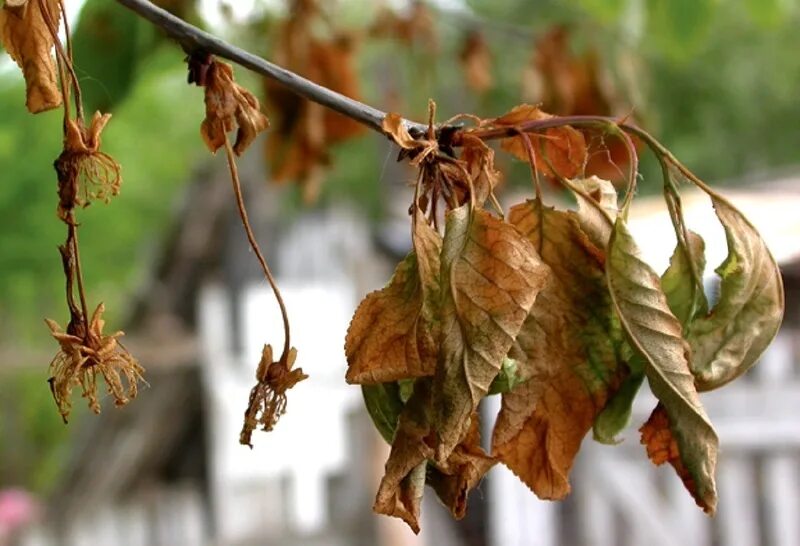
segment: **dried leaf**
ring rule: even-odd
[[[429,465],[428,482],[433,488],[440,499],[449,510],[455,519],[462,519],[466,512],[468,494],[480,481],[496,462],[494,458],[486,454],[480,444],[480,430],[477,412],[472,418],[470,427],[466,436],[452,452],[445,465]]]
[[[26,106],[31,113],[37,113],[59,107],[62,102],[55,61],[51,53],[54,43],[53,36],[46,22],[45,15],[52,22],[54,27],[58,28],[61,12],[59,0],[44,0],[42,4],[37,0],[28,1],[6,2],[0,11],[0,39],[10,56],[21,68],[26,82]],[[43,4],[47,12],[47,16],[40,10]]]
[[[390,454],[385,466],[385,474],[380,483],[373,509],[376,513],[402,518],[415,533],[419,533],[419,512],[425,477],[426,461],[433,457],[433,449],[429,443],[431,432],[431,392],[429,380],[418,380],[415,384],[415,390],[400,415]]]
[[[465,163],[466,169],[472,180],[472,185],[475,191],[475,200],[477,205],[482,205],[491,194],[500,182],[502,174],[494,167],[495,151],[480,139],[465,132],[462,141],[462,149],[460,160]]]
[[[607,264],[608,285],[616,309],[633,348],[646,359],[645,371],[652,391],[664,406],[671,428],[671,432],[677,442],[682,463],[691,477],[694,488],[691,492],[707,511],[714,513],[716,502],[714,476],[718,447],[718,440],[699,399],[689,364],[689,346],[682,336],[682,327],[669,308],[658,277],[639,256],[638,249],[623,220],[618,217],[609,244],[609,258]]]
[[[462,68],[464,72],[467,85],[474,91],[479,94],[483,94],[492,88],[493,84],[492,69],[492,56],[488,45],[482,33],[478,31],[471,31],[466,37],[459,56]]]
[[[641,443],[646,446],[648,457],[657,466],[667,462],[673,467],[687,489],[692,495],[698,506],[710,514],[714,514],[716,500],[700,496],[699,491],[691,472],[687,468],[682,459],[678,443],[675,438],[668,413],[660,402],[651,414],[647,422],[640,428],[641,438]]]
[[[471,210],[468,204],[447,212],[445,237],[443,244],[441,269],[442,287],[442,337],[440,354],[434,384],[434,421],[438,437],[436,461],[444,461],[468,431],[470,417],[488,390],[540,291],[548,279],[548,269],[540,260],[532,244],[511,226],[481,209]]]
[[[404,149],[413,149],[423,145],[411,136],[404,122],[404,118],[396,113],[388,113],[383,120],[382,125],[383,131],[400,147]]]
[[[578,203],[578,215],[581,228],[596,247],[605,249],[611,236],[614,223],[618,213],[617,194],[612,182],[593,176],[588,178],[571,181],[572,185],[582,191],[601,207],[595,206],[579,193],[574,194]]]
[[[265,130],[269,125],[269,120],[260,110],[259,100],[246,89],[235,82],[232,67],[228,64],[215,59],[209,67],[205,84],[205,94],[206,116],[201,125],[201,134],[208,148],[214,153],[224,145],[227,133],[238,127],[233,149],[236,155],[241,155],[261,131]]]
[[[418,221],[415,226],[414,251],[399,265],[392,279],[386,287],[367,296],[356,311],[347,333],[345,351],[349,365],[346,378],[349,383],[373,384],[433,375],[435,370],[437,354],[436,302],[439,296],[439,255],[441,251],[441,236],[424,221]]]
[[[784,291],[779,269],[761,237],[749,221],[735,208],[722,198],[712,195],[712,201],[719,219],[725,229],[729,255],[716,271],[721,280],[718,302],[710,312],[691,323],[689,339],[693,354],[692,368],[699,390],[709,390],[718,388],[746,372],[757,360],[776,335],[782,321],[784,309]]]
[[[623,339],[606,285],[601,250],[596,249],[582,231],[576,214],[544,207],[536,200],[511,208],[510,222],[538,248],[543,262],[552,270],[551,280],[541,291],[510,353],[519,364],[524,383],[503,396],[502,408],[494,429],[493,453],[542,499],[561,499],[569,493],[568,475],[584,437],[627,371],[617,355]]]
[[[583,134],[575,128],[568,126],[547,129],[540,133],[527,133],[533,147],[535,168],[546,176],[558,176],[569,179],[574,178],[583,172],[587,159],[587,148]],[[526,104],[517,106],[506,114],[489,122],[493,126],[518,126],[522,123],[550,119],[552,115],[542,112],[538,107]],[[528,162],[529,158],[527,147],[522,136],[504,138],[501,142],[502,149],[510,153],[519,159]],[[555,172],[548,166],[548,160]]]

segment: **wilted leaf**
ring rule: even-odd
[[[393,442],[398,420],[404,404],[401,398],[399,386],[397,382],[362,385],[362,393],[367,411],[378,431],[386,442],[390,444]]]
[[[269,126],[268,118],[261,112],[258,100],[246,89],[235,82],[232,67],[228,64],[215,59],[208,69],[208,75],[205,84],[205,94],[206,116],[201,125],[201,134],[208,148],[214,153],[225,144],[226,133],[238,127],[236,138],[233,149],[237,155],[241,155],[259,133]]]
[[[719,219],[725,229],[729,254],[716,271],[721,280],[718,302],[710,312],[692,323],[689,340],[693,354],[692,368],[699,390],[710,390],[721,386],[741,375],[753,365],[775,336],[780,326],[784,310],[784,292],[779,268],[757,231],[743,215],[725,200],[712,195],[712,201]]]
[[[405,125],[403,117],[396,113],[388,113],[385,117],[382,123],[382,130],[400,147],[404,149],[412,149],[422,145],[412,137]]]
[[[380,483],[373,509],[377,513],[402,518],[415,533],[419,533],[419,512],[425,479],[426,460],[432,458],[434,451],[429,442],[431,433],[431,397],[430,380],[420,380],[415,383],[415,390],[400,415],[390,454],[385,466],[385,474]]]
[[[671,428],[671,433],[676,439],[682,463],[691,477],[695,488],[691,493],[712,513],[716,505],[714,474],[717,456],[718,440],[698,397],[689,363],[689,346],[682,336],[682,327],[669,308],[658,277],[646,263],[641,260],[638,249],[623,220],[618,217],[610,240],[607,267],[608,286],[616,309],[633,348],[646,359],[645,371],[652,391],[664,406]]]
[[[480,430],[477,412],[472,418],[470,427],[466,436],[456,447],[444,465],[429,465],[428,482],[433,488],[440,499],[450,511],[454,518],[459,519],[463,518],[466,512],[468,494],[475,487],[494,464],[496,460],[485,453],[480,444]]]
[[[540,249],[541,258],[552,270],[550,282],[542,289],[509,355],[518,361],[521,374],[527,381],[503,396],[503,404],[494,429],[493,453],[541,498],[561,499],[570,491],[568,475],[583,438],[591,428],[595,418],[605,406],[608,396],[616,390],[625,370],[618,355],[623,335],[613,315],[613,308],[606,284],[600,249],[588,249],[593,245],[582,231],[575,213],[556,210],[531,201],[511,208],[510,222]]]
[[[436,313],[435,308],[439,293],[439,255],[441,251],[441,237],[425,221],[418,221],[415,228],[414,245],[415,250],[400,264],[390,282],[386,287],[367,296],[356,311],[347,333],[345,351],[349,365],[346,378],[349,383],[380,383],[410,378],[433,375],[436,367],[437,350]]]
[[[596,417],[593,427],[593,437],[595,441],[605,444],[612,445],[621,442],[617,437],[629,424],[631,417],[633,403],[643,382],[644,374],[644,369],[630,372],[614,395],[610,398],[600,414]]]
[[[535,168],[547,176],[552,176],[556,174],[561,177],[571,179],[582,173],[587,159],[587,151],[585,139],[581,132],[569,126],[546,129],[540,133],[528,133],[533,148]],[[515,107],[506,114],[489,122],[493,126],[517,126],[525,122],[549,119],[552,115],[542,112],[538,107],[526,104]],[[503,139],[500,144],[502,148],[519,159],[528,162],[530,157],[522,135]],[[556,172],[552,171],[547,161],[552,165]]]
[[[496,169],[494,163],[495,151],[480,139],[466,132],[462,140],[462,152],[460,158],[466,165],[466,169],[472,180],[472,185],[475,191],[475,202],[479,205],[483,204],[500,182],[502,174]]]
[[[509,392],[521,384],[523,380],[520,375],[519,367],[516,360],[507,357],[503,359],[500,371],[491,384],[488,393],[489,395],[505,393]]]
[[[688,333],[687,328],[696,315],[707,313],[707,302],[702,284],[702,279],[705,266],[705,245],[703,239],[696,233],[688,231],[688,249],[678,244],[670,260],[670,265],[662,277],[661,284],[670,309],[684,327],[684,334]],[[693,268],[701,282],[700,284],[694,281]],[[693,360],[697,357],[693,354]]]
[[[667,462],[673,467],[687,489],[692,495],[697,504],[706,512],[713,514],[715,510],[716,502],[715,496],[710,498],[701,496],[693,475],[687,468],[683,461],[678,443],[675,438],[668,413],[660,402],[651,414],[647,422],[640,428],[641,438],[641,443],[646,446],[648,456],[655,465],[660,465]]]
[[[26,106],[31,113],[37,113],[55,108],[61,105],[62,99],[57,76],[55,61],[51,54],[54,43],[52,34],[46,23],[45,15],[41,10],[42,5],[46,8],[50,20],[55,28],[59,26],[61,11],[59,0],[45,0],[40,4],[39,0],[6,2],[0,11],[0,39],[9,55],[21,67],[26,83]]]
[[[442,292],[442,333],[441,350],[434,383],[434,423],[438,434],[437,461],[444,461],[467,432],[471,416],[480,401],[487,393],[538,294],[548,279],[548,269],[540,260],[532,244],[510,225],[481,209],[472,210],[468,204],[448,212],[441,264]]]

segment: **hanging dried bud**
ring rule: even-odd
[[[49,319],[45,320],[60,348],[50,365],[50,385],[53,396],[64,421],[66,424],[71,408],[71,394],[74,386],[80,386],[83,397],[88,399],[90,409],[95,413],[100,413],[100,405],[97,392],[97,375],[102,375],[109,393],[114,397],[116,406],[123,406],[137,395],[139,381],[143,381],[144,369],[130,353],[117,340],[125,334],[121,331],[108,335],[102,334],[105,322],[102,318],[105,309],[102,302],[94,312],[86,332],[81,321],[71,320],[65,333],[56,322]]]
[[[287,404],[286,391],[308,377],[300,368],[292,370],[298,352],[293,348],[278,361],[272,361],[273,355],[271,345],[265,345],[262,351],[262,357],[257,369],[256,376],[258,382],[251,391],[248,407],[245,413],[244,423],[240,436],[240,443],[252,447],[251,440],[252,432],[260,425],[264,431],[271,431],[278,421],[281,415],[285,413]]]
[[[246,89],[235,82],[231,65],[214,59],[204,70],[198,70],[190,63],[190,81],[205,86],[205,94],[206,116],[201,125],[201,134],[210,151],[215,152],[224,145],[227,132],[239,127],[233,149],[236,155],[241,155],[257,136],[261,132],[269,126],[269,120],[260,110],[259,100]]]
[[[66,222],[71,211],[77,206],[88,206],[92,200],[107,202],[119,193],[121,185],[121,169],[118,163],[109,155],[100,150],[102,132],[112,115],[95,112],[89,127],[85,127],[82,120],[68,120],[65,129],[63,151],[55,163],[58,178],[59,198],[59,217]]]
[[[0,40],[11,57],[21,67],[26,83],[26,106],[31,113],[37,113],[61,106],[62,98],[59,88],[55,62],[51,54],[54,43],[53,34],[48,26],[46,16],[56,29],[61,12],[60,2],[56,0],[7,0],[0,11]],[[42,13],[42,8],[47,9],[46,13]]]

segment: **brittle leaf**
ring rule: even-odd
[[[346,377],[347,383],[381,383],[403,379],[434,375],[437,355],[436,313],[435,307],[439,292],[439,255],[441,251],[441,236],[424,221],[416,222],[414,241],[415,251],[409,254],[398,266],[393,277],[386,287],[367,296],[356,310],[346,336],[345,351],[349,365]]]
[[[416,141],[410,134],[404,122],[403,117],[396,113],[388,113],[382,121],[382,130],[400,147],[404,149],[411,149],[421,146],[420,142]]]
[[[534,200],[511,208],[510,222],[534,244],[539,244],[541,258],[552,270],[551,280],[541,291],[510,352],[528,381],[503,396],[502,407],[494,429],[493,453],[542,499],[561,499],[570,492],[568,475],[584,437],[627,371],[617,356],[624,337],[613,313],[613,308],[606,284],[601,250],[588,248],[593,245],[582,231],[576,213],[554,210]]]
[[[38,0],[31,0],[26,2],[6,2],[0,11],[0,40],[10,56],[21,67],[26,83],[26,105],[29,111],[34,114],[61,106],[62,98],[58,83],[55,61],[50,53],[55,43]],[[61,11],[59,0],[44,0],[43,3],[54,26],[58,27]]]
[[[670,310],[656,274],[639,256],[639,251],[623,220],[618,217],[609,244],[609,258],[607,264],[607,279],[613,302],[633,348],[645,358],[645,371],[652,391],[664,406],[671,428],[671,434],[675,437],[682,463],[691,477],[692,495],[712,514],[717,504],[714,477],[718,447],[718,440],[698,396],[689,364],[689,346],[682,336],[682,326]]]
[[[691,325],[689,340],[693,353],[692,368],[699,390],[709,390],[717,388],[745,373],[757,360],[776,335],[782,321],[784,310],[784,290],[779,268],[758,232],[738,210],[725,200],[712,194],[711,198],[717,215],[725,230],[728,247],[728,256],[716,271],[721,279],[718,301],[708,314],[697,319]]]
[[[535,168],[547,176],[557,176],[568,179],[573,178],[582,172],[587,160],[587,148],[584,135],[575,128],[568,126],[545,129],[542,133],[530,133],[528,136],[533,144]],[[541,111],[538,107],[527,104],[515,106],[509,113],[488,122],[494,126],[517,126],[524,122],[528,122],[548,119],[554,116]],[[526,162],[530,162],[527,147],[521,135],[502,139],[501,144],[502,149],[510,153],[519,159]],[[547,160],[541,155],[546,154]]]
[[[471,416],[481,399],[487,395],[490,385],[499,371],[503,361],[529,313],[538,294],[548,279],[548,269],[540,260],[533,245],[510,225],[481,209],[473,210],[468,204],[448,212],[442,252],[441,274],[442,282],[442,324],[441,347],[434,385],[434,421],[438,436],[436,461],[444,461],[467,432]]]

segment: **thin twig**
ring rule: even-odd
[[[146,0],[117,0],[118,3],[130,9],[156,26],[165,31],[167,35],[178,42],[188,54],[202,51],[224,58],[252,71],[275,80],[300,96],[333,110],[374,130],[383,133],[381,125],[387,113],[324,87],[231,44],[186,22]],[[422,124],[404,120],[406,126],[412,134],[423,134],[428,127]]]

